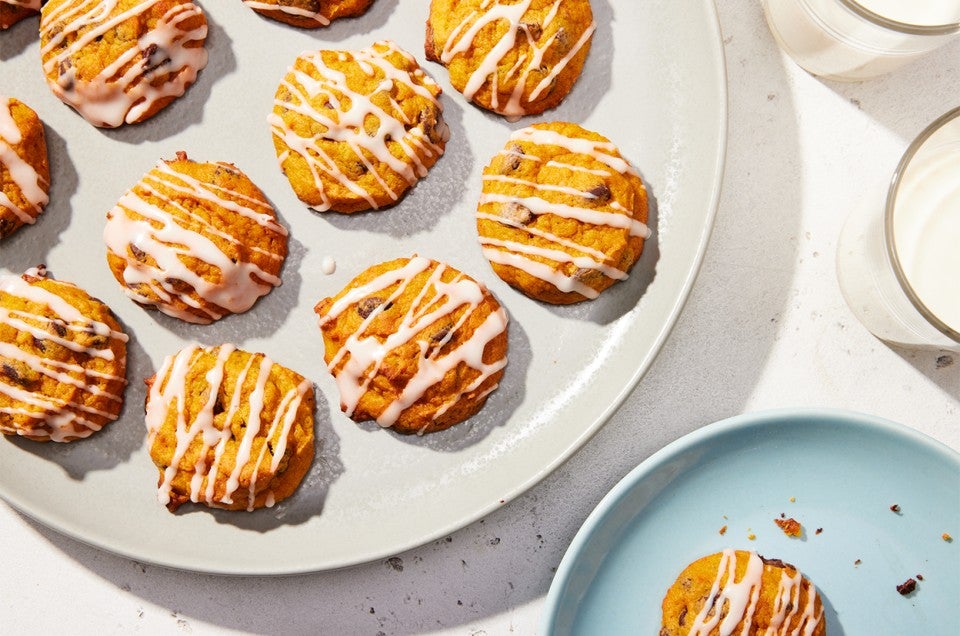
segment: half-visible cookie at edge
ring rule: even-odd
[[[127,337],[108,306],[75,285],[48,277],[42,265],[20,276],[0,275],[0,432],[40,441],[68,442],[89,436],[118,418],[122,407],[125,385]]]
[[[41,0],[0,0],[0,30],[6,30],[18,22],[28,17],[39,14],[41,6]]]
[[[244,4],[258,13],[272,19],[301,28],[316,28],[329,25],[332,20],[341,18],[358,16],[364,13],[374,0],[243,0]]]
[[[754,552],[726,549],[721,552],[702,557],[686,567],[669,588],[662,603],[662,625],[659,636],[680,636],[693,633],[714,636],[722,634],[803,634],[811,636],[824,636],[827,630],[822,601],[814,585],[793,566],[776,559],[767,559]]]
[[[451,84],[470,101],[483,108],[501,114],[512,120],[525,115],[539,114],[558,105],[567,96],[582,71],[596,26],[588,0],[520,0],[513,2],[498,0],[432,0],[426,30],[425,51],[428,60],[439,62],[448,68]]]
[[[43,125],[37,114],[28,106],[16,99],[0,95],[0,240],[10,235],[25,224],[33,224],[49,200],[50,169]]]

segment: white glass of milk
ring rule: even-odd
[[[846,81],[857,81],[888,73],[950,41],[960,33],[960,0],[762,0],[768,24],[780,47],[802,67],[811,73],[830,79]]]
[[[960,351],[960,110],[958,106],[928,126],[908,148],[894,173],[884,206],[867,198],[847,219],[838,242],[837,272],[841,290],[852,312],[876,336],[893,344]]]

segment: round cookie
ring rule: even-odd
[[[496,389],[506,364],[508,315],[484,286],[450,266],[417,256],[385,262],[365,270],[335,296],[320,301],[315,308],[325,344],[325,360],[339,389],[342,410],[355,421],[374,420],[403,434],[441,431],[473,415],[482,407],[488,394]]]
[[[298,197],[314,210],[350,213],[392,205],[431,168],[443,153],[449,130],[443,119],[439,87],[419,66],[413,56],[387,40],[358,51],[307,51],[299,56],[278,87],[273,111],[268,118],[281,168]]]
[[[470,101],[483,108],[501,114],[512,120],[525,115],[539,114],[558,105],[571,90],[583,67],[595,27],[589,0],[520,0],[509,3],[498,0],[432,0],[427,23],[425,46],[426,58],[448,67],[451,84]]]
[[[7,29],[21,20],[30,16],[36,15],[40,12],[41,4],[41,0],[0,0],[0,30]]]
[[[203,47],[207,32],[206,18],[200,8],[188,0],[49,0],[41,10],[40,34],[42,67],[49,87],[59,99],[76,110],[93,125],[110,128],[142,121],[152,116],[186,91],[206,64],[208,55]]]
[[[639,175],[607,138],[571,123],[537,124],[513,133],[505,147],[484,169],[482,190],[477,213],[477,228],[483,252],[499,277],[531,298],[554,304],[568,304],[595,298],[617,280],[622,280],[639,257],[650,231],[646,225],[648,210],[647,192]]]
[[[110,269],[128,296],[137,303],[191,323],[206,324],[232,313],[242,313],[281,282],[279,276],[287,251],[287,230],[278,223],[274,209],[257,186],[234,165],[222,162],[202,163],[191,161],[181,151],[173,161],[161,161],[124,195],[107,215],[104,237]]]
[[[351,17],[361,15],[372,4],[373,0],[243,0],[243,3],[258,13],[272,19],[298,27],[305,28],[316,28],[329,25],[332,20],[345,17]]]
[[[123,403],[125,380],[127,336],[107,306],[75,285],[47,277],[43,266],[27,271],[22,277],[10,275],[0,276],[0,432],[40,441],[66,442],[87,437],[118,417]]]
[[[662,604],[662,625],[659,636],[676,636],[693,633],[711,635],[741,633],[762,634],[771,628],[777,633],[824,635],[826,631],[822,602],[814,585],[793,566],[774,559],[766,559],[753,552],[728,549],[697,560],[687,566],[668,590]]]
[[[315,397],[312,383],[293,371],[277,364],[261,353],[252,354],[225,343],[219,347],[203,348],[194,344],[165,359],[156,375],[147,380],[146,421],[151,458],[159,469],[158,500],[171,511],[190,501],[211,507],[241,510],[269,507],[291,495],[301,483],[314,458],[314,419]]]
[[[25,224],[32,224],[48,202],[50,172],[43,124],[35,112],[17,99],[0,96],[0,241]]]

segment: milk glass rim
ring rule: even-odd
[[[960,105],[939,117],[922,131],[909,146],[902,157],[892,177],[886,200],[884,229],[886,250],[899,283],[905,293],[918,312],[936,329],[956,342],[960,343],[960,332],[952,328],[935,315],[920,298],[908,280],[898,256],[894,235],[894,213],[900,185],[907,168],[916,154],[929,138],[947,124],[960,116]]]
[[[876,13],[863,6],[856,0],[839,0],[840,3],[864,19],[881,27],[898,32],[917,35],[945,35],[960,32],[960,22],[956,22],[939,25],[918,25],[892,20]]]

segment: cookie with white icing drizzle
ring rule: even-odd
[[[314,459],[314,385],[299,374],[276,363],[261,353],[250,353],[226,344],[208,349],[193,344],[164,359],[156,375],[147,380],[146,421],[150,454],[159,471],[157,499],[171,511],[188,502],[235,510],[251,510],[270,506],[294,494]]]
[[[282,283],[279,276],[287,251],[287,230],[278,222],[275,211],[259,188],[234,165],[221,162],[194,163],[181,151],[174,161],[161,161],[124,195],[107,215],[104,237],[110,269],[129,297],[137,303],[191,323],[206,324],[230,314],[246,312],[258,299]]]
[[[39,13],[41,6],[41,0],[0,0],[0,30],[7,29],[21,20]]]
[[[483,186],[477,212],[477,228],[482,249],[498,276],[531,298],[554,304],[568,304],[594,298],[628,273],[641,254],[645,239],[649,237],[647,192],[640,176],[607,138],[571,123],[538,124],[514,132],[503,150],[494,156],[483,172]]]
[[[440,88],[419,66],[414,57],[390,41],[382,41],[359,51],[320,50],[304,52],[298,57],[276,90],[273,112],[268,117],[280,166],[298,197],[314,210],[348,213],[394,205],[431,168],[443,153],[450,132],[443,119]]]
[[[244,4],[262,15],[278,21],[302,28],[316,28],[329,25],[331,21],[340,18],[359,16],[372,4],[373,0],[243,0]]]
[[[570,91],[582,71],[596,26],[588,0],[432,0],[427,25],[425,48],[427,58],[448,67],[451,84],[470,101],[483,108],[503,115],[512,120],[542,112],[558,105]]]
[[[814,585],[793,566],[776,559],[767,559],[754,552],[727,549],[695,561],[686,567],[666,593],[662,606],[662,625],[659,636],[724,636],[732,634],[825,636],[827,630],[822,601]]]
[[[152,116],[186,91],[208,60],[204,45],[207,32],[206,18],[199,7],[189,0],[50,0],[42,7],[40,29],[42,67],[47,82],[54,94],[95,126],[112,127],[140,122]]]
[[[124,403],[127,335],[106,305],[75,285],[48,277],[42,265],[20,276],[8,275],[0,276],[0,432],[40,441],[68,442],[89,436],[117,418]]]
[[[338,385],[342,410],[355,421],[376,420],[380,425],[405,434],[441,431],[475,414],[498,385],[506,365],[508,315],[485,286],[449,266],[420,256],[389,261],[366,269],[335,296],[321,300],[315,307],[325,346],[325,360]]]
[[[35,112],[29,107],[15,98],[8,98],[0,95],[0,240],[26,224],[33,224],[48,202],[50,171],[43,124]]]

